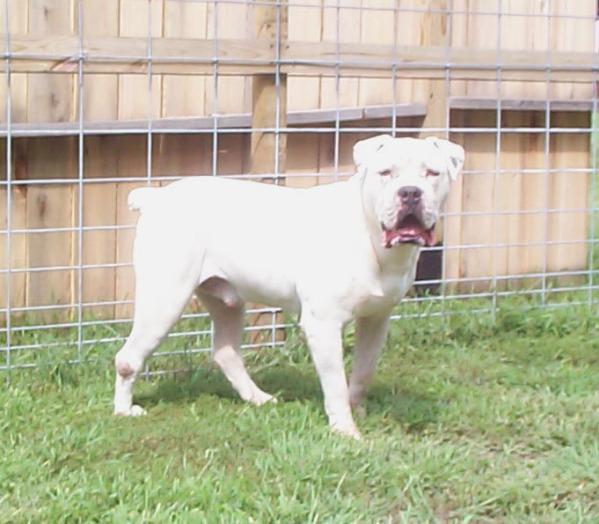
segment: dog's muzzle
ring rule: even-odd
[[[398,197],[400,205],[395,224],[393,228],[388,228],[382,222],[381,225],[383,231],[382,238],[382,245],[386,248],[390,248],[404,243],[408,243],[423,246],[431,246],[435,244],[434,228],[434,224],[428,228],[424,225],[422,202],[422,191],[418,188],[414,186],[404,186],[398,192]]]

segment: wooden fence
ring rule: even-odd
[[[343,0],[340,8],[327,0],[294,0],[279,8],[265,3],[189,2],[166,0],[2,0],[0,4],[0,27],[9,26],[10,38],[0,36],[5,57],[0,67],[10,77],[10,104],[0,104],[0,158],[5,158],[9,131],[11,145],[10,214],[8,208],[6,161],[0,163],[0,268],[0,296],[6,296],[9,266],[11,307],[23,313],[39,306],[64,305],[43,315],[69,314],[80,298],[95,315],[129,316],[133,287],[130,263],[134,216],[126,207],[126,195],[148,177],[175,177],[202,174],[228,174],[285,172],[287,185],[306,186],[333,180],[333,172],[352,173],[351,146],[373,132],[356,133],[356,128],[389,127],[395,114],[398,134],[417,136],[432,128],[452,128],[451,138],[465,145],[468,171],[452,192],[445,229],[445,276],[463,289],[486,289],[494,276],[515,276],[583,269],[587,266],[589,122],[598,57],[593,51],[596,0],[502,1],[499,17],[496,3],[485,0],[453,0],[451,15],[448,0]],[[7,255],[7,216],[11,217],[10,264]],[[278,134],[260,130],[288,126],[294,132]],[[79,161],[79,128],[84,130],[82,165]],[[0,80],[0,101],[6,100],[8,83]],[[152,140],[143,132],[152,118]],[[214,144],[214,122],[222,132]],[[82,296],[77,288],[81,261]],[[79,261],[79,226],[83,229]]]

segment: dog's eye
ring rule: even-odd
[[[386,169],[379,171],[379,175],[383,176],[387,176],[391,175],[391,170],[389,169]]]
[[[440,173],[441,172],[430,169],[427,169],[426,174],[427,177],[432,176],[432,177],[436,177],[439,176]]]

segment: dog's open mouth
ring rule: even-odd
[[[433,246],[435,242],[434,225],[427,229],[417,217],[411,213],[402,218],[393,229],[388,229],[381,223],[383,231],[382,238],[382,245],[386,248],[390,248],[405,243],[415,244],[421,246]]]

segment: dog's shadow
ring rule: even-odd
[[[429,426],[435,424],[446,405],[446,399],[436,398],[423,390],[416,390],[385,382],[376,381],[370,390],[366,405],[366,410],[369,416],[389,418],[402,426],[405,431],[419,433]],[[194,402],[200,397],[206,395],[241,403],[243,402],[220,371],[212,364],[189,371],[161,378],[149,391],[136,395],[136,399],[144,406],[152,406],[161,403],[177,403]],[[293,365],[280,363],[275,366],[251,374],[258,385],[269,393],[275,394],[280,403],[297,401],[312,404],[316,410],[322,410],[323,401],[320,386],[315,372],[310,372]]]
[[[192,401],[203,395],[215,396],[219,398],[243,402],[221,372],[213,365],[207,365],[192,370],[161,378],[151,390],[136,396],[138,400],[149,406],[165,402],[170,403]],[[322,398],[318,381],[316,375],[304,371],[293,365],[277,364],[278,366],[252,373],[252,377],[260,388],[271,394],[275,394],[280,401],[305,401],[320,402]]]

